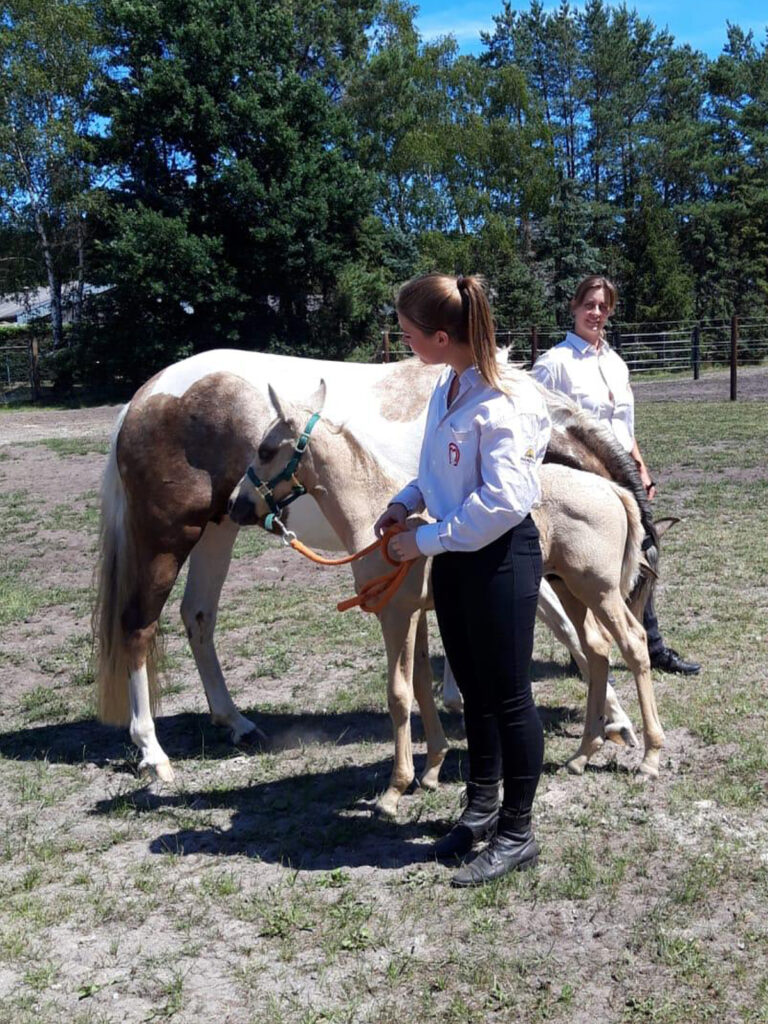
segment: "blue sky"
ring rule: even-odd
[[[763,5],[752,0],[641,0],[635,3],[628,0],[627,7],[635,7],[642,17],[651,19],[658,28],[668,28],[678,44],[687,43],[714,58],[721,52],[726,39],[726,21],[736,24],[746,30],[751,29],[758,43],[765,42],[768,17],[759,18],[757,9]],[[451,34],[455,36],[463,53],[478,53],[481,49],[479,38],[481,30],[492,31],[494,27],[492,16],[501,12],[503,5],[501,0],[421,0],[416,22],[424,41],[439,35]],[[545,9],[554,9],[558,3],[545,3]],[[520,4],[518,9],[527,9],[528,2]]]

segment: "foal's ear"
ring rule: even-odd
[[[322,378],[317,389],[308,401],[308,406],[312,413],[321,413],[325,402],[327,389],[325,380]]]
[[[677,517],[665,517],[654,521],[654,525],[656,529],[659,540],[664,535],[669,528],[681,520]]]
[[[288,412],[287,403],[283,402],[271,384],[268,384],[268,393],[270,401],[276,411],[278,418],[285,421],[288,417]]]

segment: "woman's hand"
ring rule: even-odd
[[[640,467],[640,472],[641,480],[646,491],[646,495],[650,501],[656,496],[656,487],[645,464]]]
[[[421,552],[416,542],[416,534],[415,529],[409,529],[405,531],[397,534],[390,538],[388,545],[388,552],[390,556],[399,562],[403,562],[415,559],[421,556]]]
[[[388,506],[382,514],[376,521],[373,528],[376,536],[380,538],[386,531],[389,528],[396,525],[404,525],[408,515],[407,508],[401,503],[397,502]]]

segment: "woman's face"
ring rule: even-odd
[[[579,337],[593,345],[597,346],[600,342],[604,326],[611,312],[608,297],[603,287],[595,287],[586,292],[580,304],[573,309],[574,317],[574,331]]]
[[[426,332],[415,324],[402,314],[398,314],[398,319],[403,335],[403,340],[420,359],[425,364],[432,365],[445,362],[446,355],[445,346],[439,343],[440,336],[445,337],[444,332],[440,331],[434,332]]]

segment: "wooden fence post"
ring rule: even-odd
[[[622,353],[621,352],[621,335],[620,330],[615,326],[612,331],[611,338],[611,345],[618,354]]]
[[[388,329],[383,331],[383,362],[388,363],[390,358],[390,333]]]
[[[700,376],[700,324],[694,324],[692,331],[692,357],[693,379],[698,380]]]
[[[531,366],[534,365],[538,357],[538,329],[536,325],[532,325],[531,329],[530,342],[531,362]]]
[[[34,335],[31,340],[30,351],[30,379],[32,398],[33,402],[39,400],[41,396],[40,369],[39,364],[39,339]]]
[[[731,320],[731,343],[730,366],[730,401],[736,401],[737,397],[737,360],[739,333],[738,326],[738,317],[734,314]]]

